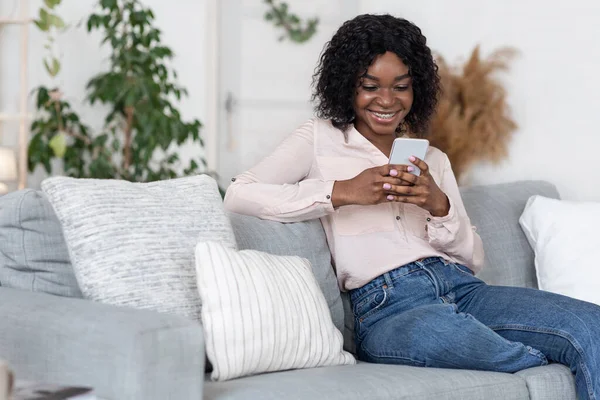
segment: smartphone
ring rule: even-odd
[[[411,173],[418,176],[420,175],[420,169],[409,161],[409,157],[414,156],[424,161],[429,145],[429,141],[427,139],[411,138],[396,138],[393,143],[392,149],[390,154],[389,163],[397,165],[406,165],[413,166],[414,169]]]

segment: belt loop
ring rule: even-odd
[[[393,282],[391,277],[389,273],[390,272],[385,272],[383,276],[385,281],[385,285],[389,288],[392,288],[393,286]]]

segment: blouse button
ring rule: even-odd
[[[427,220],[429,223],[431,220],[431,218],[428,217]]]
[[[231,181],[234,182],[236,181],[236,178],[231,178]]]
[[[400,216],[396,216],[396,220],[400,220],[402,218]]]
[[[327,195],[326,198],[329,199],[332,197],[329,195]]]

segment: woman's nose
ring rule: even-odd
[[[380,96],[378,98],[378,103],[383,107],[388,107],[393,105],[394,103],[394,98],[393,93],[389,90],[384,90],[380,92]]]

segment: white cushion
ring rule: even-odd
[[[325,299],[312,272],[308,260],[294,256],[278,256],[254,250],[237,251],[215,242],[202,242],[196,246],[196,262],[199,292],[202,300],[202,322],[205,333],[207,355],[213,366],[211,380],[221,381],[265,372],[356,363],[354,357],[343,350],[343,338],[341,332],[335,328]]]
[[[44,180],[42,186],[61,223],[74,271],[82,292],[89,299],[109,304],[134,307],[176,314],[196,320],[200,320],[200,300],[196,285],[194,249],[198,240],[213,240],[222,242],[231,247],[235,247],[235,238],[214,179],[206,175],[145,183],[133,183],[121,180],[78,179],[63,177],[55,177]]]
[[[535,265],[539,289],[561,294],[600,305],[600,269],[597,262],[600,258],[600,202],[578,202],[553,199],[540,196],[531,196],[519,221],[524,232],[535,253]]]

